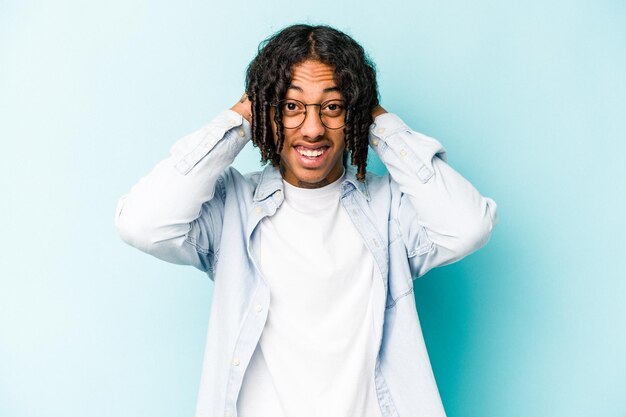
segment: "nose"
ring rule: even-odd
[[[306,114],[305,119],[300,129],[303,136],[313,139],[317,138],[323,135],[325,131],[325,127],[321,122],[320,116],[318,112],[309,110]]]

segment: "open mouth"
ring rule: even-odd
[[[314,160],[321,157],[325,154],[329,147],[324,146],[313,149],[311,148],[307,148],[303,146],[298,146],[294,149],[303,157],[309,159]]]

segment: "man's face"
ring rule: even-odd
[[[300,127],[292,129],[284,129],[284,145],[280,154],[282,175],[285,181],[297,187],[314,188],[320,187],[339,179],[343,173],[343,154],[345,147],[343,128],[335,129],[329,129],[323,125],[319,115],[320,107],[316,106],[308,106],[305,120]],[[294,66],[292,70],[292,80],[284,99],[298,100],[306,104],[320,104],[333,100],[339,100],[343,99],[334,79],[334,71],[332,67],[316,60],[308,60]],[[271,114],[275,141],[276,139],[276,127]]]

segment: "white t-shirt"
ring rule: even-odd
[[[275,215],[264,219],[260,224],[260,269],[270,289],[270,309],[264,330],[245,375],[238,402],[238,417],[381,417],[374,384],[374,371],[381,326],[376,324],[374,296],[384,297],[382,290],[375,289],[374,260],[340,202],[340,179],[319,189],[302,189],[284,182],[285,200]]]

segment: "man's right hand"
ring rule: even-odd
[[[244,93],[240,99],[236,104],[231,107],[231,111],[232,110],[240,114],[251,124],[251,103],[248,97],[247,93]]]

